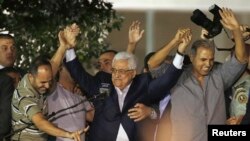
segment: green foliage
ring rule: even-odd
[[[101,51],[105,50],[108,46],[105,40],[110,32],[114,29],[120,29],[123,18],[117,14],[115,10],[112,9],[112,4],[101,0],[30,0],[0,0],[0,7],[1,13],[0,18],[0,29],[9,31],[15,34],[16,44],[18,51],[17,65],[25,69],[33,58],[39,55],[46,54],[51,56],[54,53],[58,46],[58,39],[57,35],[60,29],[74,22],[78,24],[82,31],[81,35],[79,36],[77,53],[81,61],[88,62],[93,57],[97,57]]]

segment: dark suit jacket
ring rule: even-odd
[[[9,76],[0,73],[0,108],[0,141],[2,140],[4,136],[10,133],[11,129],[11,102],[14,89],[13,81]]]
[[[141,102],[148,105],[153,101],[148,93],[152,93],[155,91],[154,87],[149,87],[149,83],[151,82],[151,78],[149,74],[142,74],[138,75],[134,78],[126,96],[125,99],[122,111],[120,111],[118,102],[118,98],[117,93],[112,83],[111,78],[111,74],[100,72],[96,75],[92,76],[85,71],[80,63],[75,59],[66,63],[66,65],[71,75],[76,81],[82,89],[83,89],[87,92],[88,96],[92,96],[99,93],[103,89],[104,85],[107,89],[108,86],[109,95],[107,97],[100,99],[94,100],[95,111],[95,115],[92,123],[90,129],[90,135],[89,137],[90,141],[115,141],[117,136],[120,123],[122,125],[127,134],[130,141],[139,141],[138,133],[140,122],[136,123],[127,116],[128,112],[128,109],[132,108],[137,102]],[[176,78],[179,76],[181,71],[176,69],[172,64],[170,68],[163,77],[169,80],[164,80],[165,84],[165,87],[170,89],[175,83]],[[161,83],[161,79],[160,81],[154,80],[154,84]]]

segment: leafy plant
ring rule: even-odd
[[[78,41],[78,48],[77,52],[78,56],[81,61],[88,62],[92,57],[96,57],[107,48],[108,44],[105,40],[110,32],[114,29],[120,30],[121,24],[123,20],[122,16],[118,15],[114,9],[112,9],[112,4],[108,2],[104,2],[103,0],[0,0],[0,8],[1,12],[0,19],[0,29],[9,31],[15,34],[16,44],[18,51],[17,65],[25,69],[28,67],[33,58],[39,55],[46,54],[51,56],[54,53],[58,46],[58,40],[57,35],[60,29],[75,22],[79,25],[82,31]]]

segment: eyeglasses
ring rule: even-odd
[[[126,74],[128,72],[134,70],[132,69],[126,69],[128,70],[124,69],[117,69],[113,68],[111,70],[113,75],[114,74],[116,73],[121,74]]]

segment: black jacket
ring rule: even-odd
[[[93,76],[87,73],[82,67],[78,60],[76,59],[66,63],[66,65],[71,75],[78,84],[83,89],[87,92],[88,96],[92,96],[106,90],[109,93],[106,97],[97,99],[94,101],[95,111],[93,122],[91,123],[89,139],[91,141],[115,141],[117,136],[120,123],[124,129],[127,134],[130,141],[139,141],[138,132],[140,129],[140,122],[135,122],[127,116],[128,112],[128,109],[132,108],[137,102],[140,102],[149,105],[152,100],[149,94],[154,92],[154,87],[150,87],[151,79],[150,75],[145,73],[145,74],[136,75],[136,77],[134,78],[126,96],[125,99],[122,111],[119,110],[118,96],[116,91],[112,83],[111,74],[103,72],[99,72],[97,75]],[[171,69],[158,81],[156,80],[152,81],[155,87],[158,83],[165,83],[166,89],[171,88],[175,83],[181,71],[177,69],[172,65]]]
[[[4,74],[0,74],[0,141],[2,141],[4,136],[5,136],[10,133],[11,129],[11,102],[14,89],[13,80],[8,76]]]

